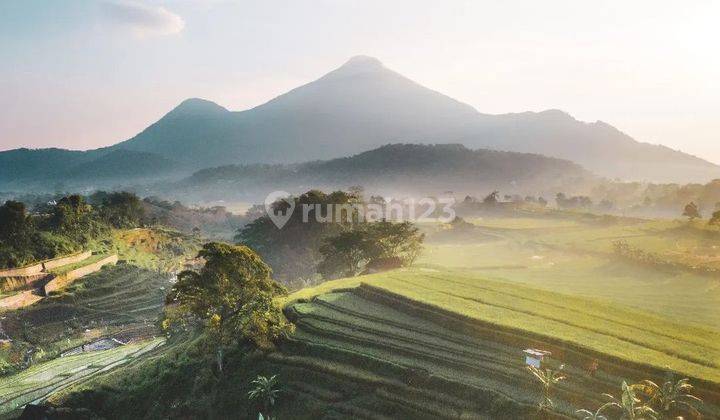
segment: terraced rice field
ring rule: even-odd
[[[539,398],[538,387],[525,369],[522,350],[531,346],[553,351],[553,363],[565,363],[568,379],[558,389],[556,397],[559,411],[571,417],[575,409],[598,407],[603,392],[617,394],[622,380],[662,379],[666,366],[692,378],[706,402],[707,413],[712,416],[720,415],[720,333],[674,323],[669,319],[600,301],[572,297],[506,282],[490,281],[476,275],[459,272],[432,272],[421,270],[406,270],[325,283],[317,288],[303,290],[290,296],[285,312],[297,324],[297,331],[280,353],[273,356],[297,394],[329,405],[340,417],[354,413],[361,417],[377,418],[379,413],[391,413],[396,418],[432,418],[457,416],[467,418],[525,418]],[[592,377],[586,369],[595,358],[601,368]],[[312,380],[305,377],[311,369],[319,377]]]
[[[97,375],[130,362],[143,355],[154,350],[163,344],[163,339],[157,338],[151,340],[119,347],[113,349],[63,357],[52,360],[32,367],[15,375],[0,378],[0,416],[4,416],[17,410],[29,403],[42,401],[51,394],[90,379]]]
[[[8,314],[3,322],[6,333],[13,339],[24,341],[54,353],[66,350],[94,337],[86,337],[89,330],[101,335],[116,334],[122,331],[145,326],[151,330],[162,309],[166,289],[169,287],[170,275],[126,265],[120,265],[86,277],[83,281],[74,284],[62,295],[50,297],[35,305]]]

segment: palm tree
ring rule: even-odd
[[[622,412],[620,420],[658,420],[657,412],[647,405],[642,404],[641,400],[636,396],[635,391],[632,386],[628,386],[627,382],[623,381],[622,386],[622,394],[620,400],[609,394],[604,394],[610,401],[604,404],[598,409],[597,414],[601,413],[610,408],[617,408]]]
[[[649,380],[645,380],[633,386],[640,393],[645,396],[649,405],[655,408],[661,418],[676,419],[682,417],[672,416],[679,413],[688,414],[696,419],[702,417],[695,405],[703,402],[701,399],[691,394],[693,387],[689,382],[688,377],[675,382],[670,374],[665,382],[660,386]]]
[[[254,387],[248,393],[248,398],[252,401],[256,401],[261,405],[262,409],[258,417],[260,419],[265,419],[270,420],[270,410],[275,403],[280,392],[277,375],[266,377],[260,375],[250,383]]]
[[[543,398],[538,404],[539,411],[552,410],[554,407],[554,403],[551,397],[552,391],[555,385],[567,377],[561,373],[565,365],[561,365],[558,370],[547,368],[543,370],[534,366],[527,366],[528,369],[532,374],[543,386]]]

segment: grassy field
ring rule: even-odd
[[[87,353],[59,358],[34,366],[14,375],[0,378],[0,416],[8,415],[28,403],[42,401],[49,395],[68,387],[88,380],[94,376],[122,365],[162,345],[164,339],[153,339],[140,343],[127,345],[108,350]]]
[[[468,234],[463,234],[464,242],[433,241],[433,232],[429,229],[428,241],[417,265],[428,269],[464,271],[479,274],[490,279],[515,281],[537,288],[591,298],[598,298],[671,317],[675,320],[711,329],[720,329],[720,278],[679,270],[670,271],[636,264],[619,259],[613,253],[613,241],[623,240],[634,247],[661,255],[665,259],[691,264],[714,266],[713,252],[720,252],[720,231],[698,222],[691,224],[679,221],[653,221],[604,224],[567,221],[568,225],[548,227],[548,223],[557,223],[558,221],[542,219],[473,219],[478,228],[471,233],[477,240],[467,240]],[[488,235],[492,235],[495,240],[487,240]]]

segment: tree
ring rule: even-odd
[[[488,195],[483,199],[483,203],[487,205],[494,205],[498,203],[499,201],[499,191],[494,191]]]
[[[11,267],[20,266],[34,259],[34,255],[33,248],[41,241],[35,240],[35,227],[31,218],[28,216],[25,205],[21,202],[12,201],[8,201],[0,207],[0,267]]]
[[[363,231],[359,229],[353,229],[348,231],[342,232],[337,235],[327,239],[320,249],[323,259],[318,265],[317,271],[325,278],[331,278],[336,276],[349,277],[355,276],[360,272],[362,263],[366,262],[369,246],[367,234]]]
[[[413,263],[421,251],[424,235],[410,222],[395,223],[384,220],[354,226],[345,231],[326,239],[319,251],[323,258],[317,268],[318,272],[326,278],[331,278],[341,276],[354,276],[361,272],[364,267],[370,266],[387,268],[388,267],[407,266]]]
[[[176,306],[177,313],[173,318],[180,319],[186,315],[201,321],[208,336],[216,349],[216,359],[219,372],[223,372],[223,348],[241,339],[251,343],[261,348],[272,348],[274,340],[292,330],[292,326],[285,321],[279,308],[274,304],[273,298],[286,294],[286,289],[271,279],[271,270],[254,251],[245,246],[236,246],[212,242],[204,245],[197,257],[205,259],[205,265],[199,272],[188,270],[180,273],[177,281],[166,298],[167,304]]]
[[[88,236],[94,236],[92,219],[93,217],[93,209],[85,200],[81,195],[76,194],[61,198],[52,209],[49,223],[52,230],[66,235],[80,241],[86,240]]]
[[[543,370],[534,366],[526,366],[531,373],[542,385],[542,398],[538,405],[538,409],[542,412],[554,409],[554,403],[552,399],[552,393],[556,384],[557,384],[561,381],[566,379],[566,377],[562,372],[564,365],[562,365],[556,370],[548,368]]]
[[[144,208],[140,199],[133,193],[123,191],[119,192],[108,193],[102,200],[101,213],[103,217],[108,223],[117,228],[132,228],[140,225],[144,214]]]
[[[688,217],[690,221],[691,221],[697,218],[701,218],[701,214],[700,214],[698,206],[693,202],[689,202],[685,207],[682,215],[685,217]]]
[[[267,377],[259,375],[256,379],[251,382],[252,388],[248,393],[248,398],[252,401],[257,402],[261,407],[258,418],[270,420],[270,413],[276,401],[278,396],[281,391],[278,385],[277,375]]]
[[[340,190],[327,194],[317,190],[311,190],[300,196],[278,200],[273,204],[273,208],[278,211],[289,205],[289,200],[294,200],[294,211],[282,229],[278,229],[268,215],[264,214],[240,229],[235,239],[239,243],[249,246],[260,254],[273,268],[276,278],[287,282],[299,279],[307,279],[316,276],[318,263],[323,259],[319,251],[326,239],[343,231],[349,224],[347,218],[342,217],[338,218],[329,211],[337,205],[348,205],[359,204],[358,197]],[[358,214],[356,212],[350,215],[350,219],[357,220]]]
[[[703,403],[701,399],[691,394],[693,387],[687,378],[676,381],[675,382],[670,374],[661,387],[650,380],[645,380],[632,387],[645,397],[648,405],[654,408],[661,418],[673,419],[678,418],[678,414],[688,414],[696,418],[701,417],[696,405]]]
[[[26,245],[30,242],[33,226],[31,219],[28,217],[26,207],[22,202],[12,201],[6,201],[0,208],[0,243],[10,247],[22,247]]]
[[[709,222],[709,225],[714,225],[719,226],[720,224],[720,210],[718,210],[713,213],[711,218]]]

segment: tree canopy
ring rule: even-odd
[[[242,339],[262,348],[271,348],[275,339],[290,331],[291,326],[285,320],[279,308],[274,304],[273,298],[286,294],[286,289],[271,278],[271,269],[255,252],[246,246],[237,246],[213,242],[204,245],[198,256],[206,262],[200,271],[187,270],[180,273],[177,281],[167,296],[166,303],[174,309],[173,316],[164,323],[166,327],[178,320],[193,319],[200,322],[219,350],[218,365],[222,371],[222,347]]]
[[[411,222],[394,223],[384,220],[383,221],[359,224],[326,239],[320,250],[323,259],[318,265],[318,272],[325,278],[332,278],[344,276],[354,276],[367,269],[373,269],[394,268],[411,264],[418,256],[422,248],[424,236]]]

